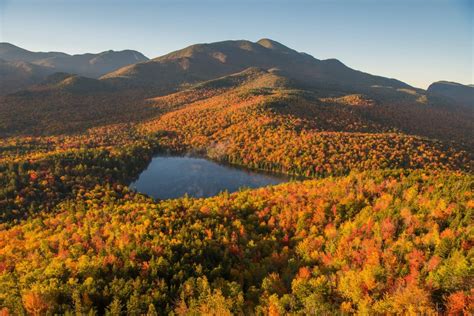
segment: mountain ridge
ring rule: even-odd
[[[12,44],[4,42],[0,44],[0,59],[4,61],[0,65],[0,80],[0,94],[12,93],[17,91],[39,83],[49,75],[56,72],[62,72],[73,73],[84,77],[97,78],[104,74],[130,64],[147,60],[149,59],[137,51],[129,50],[116,51],[110,50],[95,54],[90,53],[71,55],[60,52],[33,52],[19,47]],[[29,76],[25,72],[25,64],[31,69]]]
[[[470,85],[465,85],[458,83],[450,81],[438,81],[433,83],[428,87],[427,91],[427,95],[431,98],[437,103],[454,103],[474,109],[474,86]]]
[[[71,56],[67,54],[60,52],[35,52],[28,50],[7,42],[0,42],[0,58],[10,61],[22,61],[31,62],[35,60],[41,59],[58,56]]]
[[[29,61],[34,61],[41,60],[53,57],[68,57],[89,56],[93,56],[95,57],[111,53],[136,53],[137,59],[149,59],[141,53],[135,50],[130,49],[118,50],[114,50],[110,49],[96,53],[86,53],[72,54],[61,52],[54,51],[44,52],[41,51],[37,52],[28,50],[8,42],[0,42],[0,55],[2,59],[9,61],[28,61],[25,59],[29,59]]]
[[[374,86],[386,86],[396,88],[405,88],[416,89],[398,80],[376,76],[349,68],[341,62],[335,59],[320,60],[306,53],[301,53],[273,40],[263,39],[256,42],[244,40],[231,40],[211,43],[195,44],[184,48],[144,62],[124,67],[100,77],[104,80],[114,81],[120,86],[126,87],[171,85],[169,86],[176,88],[184,82],[193,82],[207,80],[239,72],[251,67],[255,67],[267,69],[278,68],[287,74],[290,78],[307,85],[325,89],[333,88],[360,89],[369,90]]]

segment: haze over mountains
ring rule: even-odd
[[[111,50],[95,54],[89,53],[84,54],[72,55],[60,52],[32,52],[8,43],[0,43],[0,93],[6,93],[15,91],[40,82],[48,75],[57,72],[62,72],[80,75],[86,77],[97,78],[102,75],[127,65],[148,60],[144,55],[136,51],[131,50],[115,51]]]
[[[47,75],[51,73],[49,70],[41,66],[26,62],[22,61],[7,61],[0,58],[0,95],[16,91],[37,83],[44,79]]]

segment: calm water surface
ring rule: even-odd
[[[289,177],[249,171],[219,164],[202,158],[158,156],[153,158],[147,169],[142,172],[137,180],[133,182],[130,186],[139,192],[147,194],[155,198],[163,199],[176,198],[180,197],[186,194],[193,197],[206,197],[213,196],[223,191],[233,192],[238,190],[243,187],[254,188],[290,181]]]

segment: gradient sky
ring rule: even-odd
[[[246,39],[254,41],[264,37],[273,39],[299,51],[304,51],[319,59],[337,58],[352,68],[375,74],[399,79],[417,87],[425,88],[434,81],[446,80],[469,84],[473,83],[473,49],[473,22],[474,0],[392,0],[335,0],[331,1],[305,0],[204,0],[132,1],[110,0],[0,0],[0,41],[8,42],[33,51],[63,51],[69,53],[97,52],[107,50],[135,49],[152,58],[195,43],[210,42],[231,39]]]

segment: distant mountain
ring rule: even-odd
[[[124,66],[149,60],[139,52],[129,50],[116,52],[114,51],[108,51],[97,54],[87,54],[67,56],[57,56],[34,61],[33,63],[52,69],[59,72],[67,72],[93,78],[97,78],[104,74],[115,70]]]
[[[43,81],[39,84],[33,87],[32,86],[32,90],[58,90],[65,91],[73,93],[90,94],[98,92],[102,92],[107,91],[108,87],[102,81],[92,78],[65,73],[56,73],[49,76]]]
[[[53,72],[67,72],[89,77],[96,78],[102,75],[128,65],[149,60],[144,55],[136,51],[131,50],[115,51],[111,50],[102,52],[97,54],[88,53],[84,54],[73,55],[57,52],[32,52],[8,43],[0,43],[0,58],[9,61],[20,61],[27,62],[48,68]]]
[[[59,52],[32,52],[9,43],[0,43],[0,95],[17,91],[39,83],[49,75],[56,72],[64,72],[92,78],[97,78],[102,75],[131,64],[142,62],[149,59],[142,54],[134,50],[114,51],[110,50],[96,54],[86,53],[88,54],[71,55]]]
[[[218,42],[209,44],[197,44],[142,63],[127,66],[103,76],[102,79],[112,82],[116,85],[123,87],[139,87],[143,86],[158,87],[163,89],[179,87],[179,85],[208,80],[242,71],[250,67],[256,67],[266,69],[278,68],[285,76],[300,83],[300,85],[329,89],[353,91],[368,90],[376,90],[381,87],[392,89],[415,89],[400,81],[368,74],[352,69],[335,59],[319,60],[307,54],[298,52],[270,39],[262,39],[255,43],[243,40]]]
[[[465,85],[453,82],[443,81],[439,81],[432,84],[428,87],[427,94],[430,99],[434,102],[443,103],[448,103],[454,102],[457,104],[469,107],[474,108],[474,85]]]
[[[62,56],[70,56],[66,54],[59,52],[34,52],[21,48],[9,43],[1,42],[0,45],[0,58],[9,61],[19,61],[28,62],[32,63],[38,60]]]
[[[232,97],[245,95],[250,97],[258,95],[265,99],[271,98],[271,109],[282,114],[307,121],[312,129],[342,132],[398,132],[445,140],[454,140],[465,145],[472,145],[472,111],[454,101],[455,93],[449,97],[432,96],[427,98],[426,91],[412,87],[398,80],[376,76],[352,69],[335,59],[319,60],[307,54],[298,52],[272,40],[264,39],[255,43],[248,41],[228,41],[209,44],[197,44],[148,61],[126,66],[111,72],[97,79],[78,75],[70,71],[51,74],[52,66],[45,63],[40,64],[14,61],[3,61],[3,75],[0,80],[11,82],[4,87],[28,87],[28,89],[0,98],[0,132],[10,135],[17,133],[40,133],[81,131],[85,128],[99,126],[105,122],[120,123],[138,122],[187,105],[192,101],[209,99],[233,91]],[[105,53],[89,59],[92,64],[113,63],[109,54]],[[42,60],[60,60],[67,57],[59,55]],[[429,106],[436,105],[440,99],[445,106]],[[218,104],[224,104],[225,98],[221,97]],[[50,122],[56,122],[53,129]]]
[[[51,71],[45,67],[22,61],[7,61],[0,58],[0,95],[27,88],[29,86],[37,83],[44,79]]]
[[[246,40],[226,41],[207,44],[197,44],[151,60],[137,52],[129,50],[119,52],[109,51],[97,54],[70,55],[56,52],[41,53],[31,52],[7,43],[0,43],[0,57],[8,61],[28,62],[41,67],[46,75],[56,72],[64,72],[92,78],[100,77],[101,83],[96,82],[98,89],[105,87],[109,89],[138,88],[156,94],[167,93],[178,90],[183,86],[234,74],[253,67],[268,70],[273,69],[278,70],[281,75],[296,83],[299,87],[339,93],[365,93],[380,98],[410,98],[416,101],[424,91],[410,86],[398,80],[376,76],[349,68],[337,59],[319,60],[305,53],[301,53],[273,40],[262,39],[254,43]],[[18,85],[23,88],[32,82],[29,81]],[[0,78],[0,83],[6,78]]]

